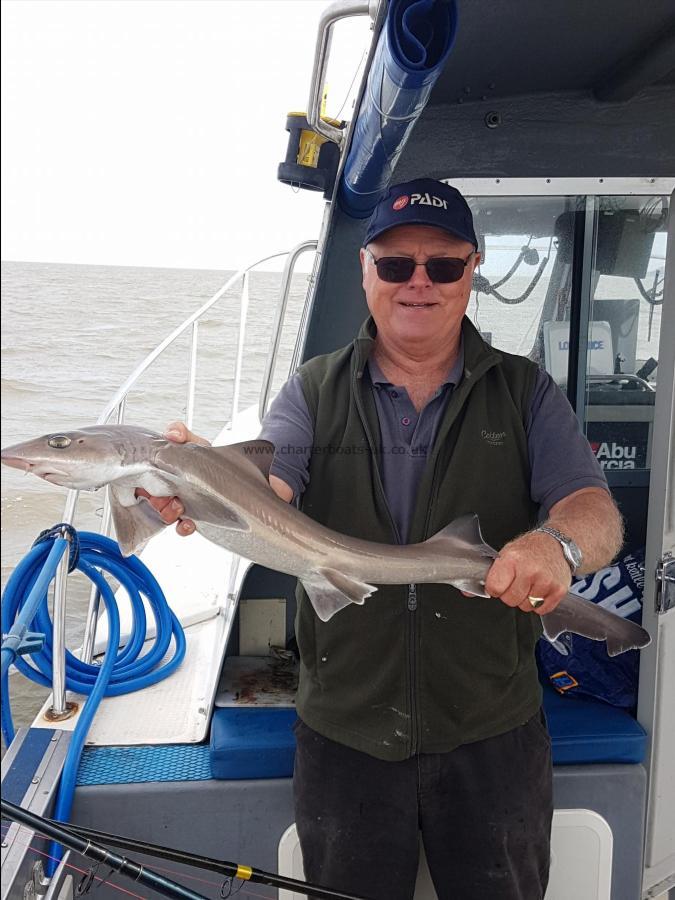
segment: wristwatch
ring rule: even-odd
[[[579,547],[574,541],[559,531],[546,525],[542,525],[533,530],[536,532],[543,532],[549,534],[560,543],[566,560],[570,566],[573,576],[578,571],[582,564],[583,556]]]

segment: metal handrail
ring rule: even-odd
[[[172,332],[152,351],[145,358],[126,380],[108,403],[96,424],[105,424],[138,379],[149,367],[187,328],[199,319],[238,281],[242,279],[245,274],[264,262],[287,255],[287,251],[270,255],[260,259],[248,266],[237,271],[216,294]],[[194,383],[190,386],[194,390]]]
[[[341,147],[344,141],[344,135],[342,130],[331,125],[322,119],[321,112],[324,85],[332,35],[332,28],[340,19],[360,15],[369,15],[374,22],[379,4],[378,0],[338,0],[325,9],[319,21],[318,35],[313,66],[307,113],[307,120],[310,128]]]
[[[267,410],[267,404],[271,390],[273,377],[281,336],[281,326],[284,319],[290,290],[293,272],[297,259],[305,252],[309,250],[316,250],[318,242],[314,240],[304,242],[296,246],[288,255],[283,274],[279,300],[275,316],[270,345],[259,401],[259,417],[261,422]]]
[[[250,271],[267,261],[288,255],[288,250],[266,256],[237,271],[214,296],[188,317],[148,354],[123,383],[110,400],[97,420],[97,424],[106,424],[114,413],[118,423],[123,423],[127,394],[145,372],[166,349],[192,325],[193,330],[190,351],[190,365],[186,411],[186,424],[191,427],[194,410],[198,332],[198,321],[235,284],[241,280],[246,281]],[[56,578],[54,592],[54,633],[52,710],[60,715],[66,711],[65,690],[65,626],[66,598],[67,577]],[[81,657],[84,662],[92,662],[96,629],[100,602],[100,593],[94,587],[90,594]],[[72,525],[79,492],[71,489],[67,495],[63,521]],[[108,533],[111,518],[107,494],[103,511],[101,533]],[[245,314],[248,304],[247,291],[246,303],[242,300],[240,314]],[[237,366],[241,366],[241,358],[238,352]],[[243,330],[243,323],[240,323],[240,337]],[[235,383],[239,376],[235,371]]]
[[[54,584],[53,629],[52,645],[53,649],[52,678],[52,711],[55,716],[64,716],[67,710],[65,697],[66,687],[66,667],[65,663],[66,641],[66,606],[65,602],[68,568],[70,560],[70,551],[63,555],[58,567]],[[69,491],[66,502],[63,521],[70,524],[73,520],[78,491]]]
[[[243,367],[243,356],[245,341],[245,335],[249,301],[249,276],[247,272],[243,279],[240,306],[240,313],[235,368],[235,374],[233,387],[231,419],[234,420],[238,413],[241,384],[241,375]]]
[[[185,419],[188,429],[192,429],[194,410],[194,404],[196,381],[197,358],[198,340],[199,320],[195,320],[192,325],[191,352],[191,356],[186,407],[186,414]]]
[[[314,262],[314,266],[309,276],[309,280],[308,285],[305,304],[303,306],[297,334],[289,369],[290,372],[295,372],[300,364],[306,341],[308,326],[313,310],[318,272],[321,260],[321,254],[317,252]],[[323,243],[320,237],[319,243]]]

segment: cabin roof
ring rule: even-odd
[[[556,3],[527,0],[459,0],[459,25],[456,42],[431,97],[431,104],[452,104],[539,93],[588,92],[598,100],[611,102],[629,100],[644,88],[653,85],[675,84],[675,8],[672,0],[592,0],[574,0]]]

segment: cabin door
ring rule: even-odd
[[[670,197],[670,206],[655,406],[647,530],[646,560],[643,623],[653,637],[651,646],[642,651],[638,717],[650,736],[649,766],[650,784],[648,803],[643,897],[657,897],[675,884],[675,561],[675,405],[675,193]]]

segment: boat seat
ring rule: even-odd
[[[295,708],[281,708],[245,707],[219,707],[214,710],[211,727],[210,746],[210,760],[213,779],[254,779],[288,777],[292,776],[295,747],[293,726],[298,717]]]
[[[213,777],[217,779],[232,779],[288,777],[292,775],[295,744],[293,725],[297,718],[295,708],[221,707],[214,711],[211,729],[210,758]],[[551,686],[544,685],[544,707],[551,736],[554,765],[568,765],[622,763],[641,763],[645,757],[647,736],[640,724],[626,711],[597,701],[560,696]]]
[[[625,710],[599,701],[562,696],[549,685],[543,684],[543,704],[552,741],[553,765],[570,765],[612,763],[641,763],[646,753],[647,735],[641,725]]]

